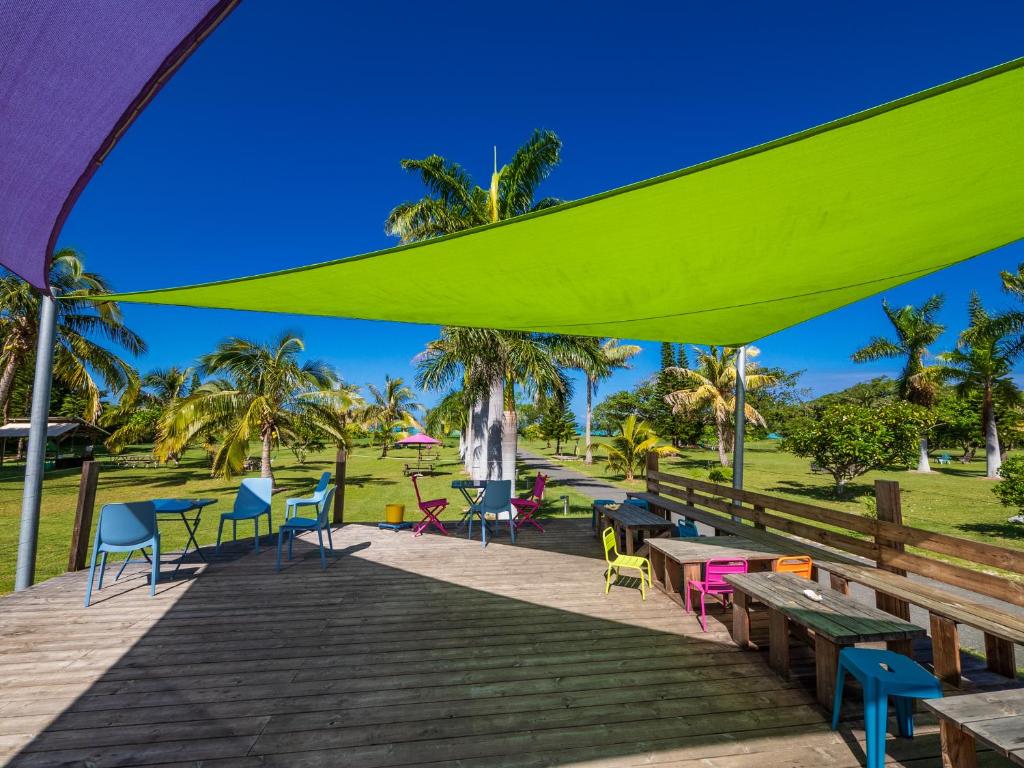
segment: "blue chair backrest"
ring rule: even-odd
[[[685,520],[679,520],[676,525],[677,537],[681,538],[692,537],[698,537],[699,533],[695,523],[693,521]]]
[[[331,474],[328,470],[322,473],[315,489],[314,494],[323,494],[326,490],[330,482]]]
[[[336,490],[336,486],[333,485],[326,489],[324,497],[318,503],[318,527],[323,528],[328,527],[330,523],[331,511],[333,508],[333,503]]]
[[[509,511],[511,507],[511,492],[512,484],[510,480],[490,480],[486,482],[484,497],[481,506],[481,510],[485,513],[495,513],[505,511]]]
[[[272,495],[272,480],[268,478],[246,478],[241,484],[234,503],[234,512],[254,513],[270,508]]]
[[[99,525],[99,538],[101,543],[117,546],[130,546],[149,541],[153,538],[157,530],[156,512],[155,505],[149,501],[107,504],[101,510]]]

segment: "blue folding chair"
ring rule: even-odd
[[[233,511],[221,514],[218,530],[216,549],[216,555],[220,553],[221,541],[224,522],[230,520],[233,524],[233,541],[237,540],[237,521],[252,520],[254,524],[255,553],[259,553],[259,518],[266,514],[268,522],[268,533],[272,535],[271,505],[272,489],[272,480],[268,478],[250,478],[242,481],[241,485],[235,499]]]
[[[287,519],[279,528],[277,547],[276,569],[279,573],[281,566],[282,547],[285,535],[288,534],[288,559],[292,560],[293,550],[293,542],[297,533],[316,530],[318,535],[321,564],[323,569],[327,569],[327,561],[323,539],[323,530],[327,531],[328,544],[333,557],[333,542],[331,537],[330,518],[336,486],[331,486],[325,491],[320,504],[316,507],[317,513],[316,518],[304,518],[296,516]]]
[[[290,498],[286,500],[285,507],[285,520],[298,513],[298,507],[309,506],[318,506],[325,494],[331,478],[331,473],[325,470],[322,474],[316,486],[312,496],[303,498]]]
[[[510,480],[487,480],[485,486],[483,498],[471,507],[469,515],[469,523],[468,538],[472,538],[473,518],[480,517],[482,536],[482,545],[486,548],[487,542],[488,515],[497,523],[507,519],[512,543],[515,544],[515,523],[516,511],[511,502],[512,484]]]
[[[84,607],[89,607],[96,567],[97,556],[101,554],[100,575],[97,589],[101,590],[108,552],[126,552],[147,547],[152,547],[152,566],[150,596],[154,595],[156,583],[159,578],[160,539],[157,525],[155,505],[150,501],[140,502],[107,504],[102,508],[94,542]]]

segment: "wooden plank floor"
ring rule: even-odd
[[[85,574],[69,574],[0,600],[0,761],[13,766],[361,766],[607,766],[670,765],[739,768],[775,766],[862,766],[863,734],[856,720],[833,733],[804,683],[777,678],[757,653],[736,650],[722,624],[714,620],[707,635],[671,601],[657,592],[641,603],[639,592],[626,583],[603,595],[603,562],[587,521],[553,520],[545,534],[526,530],[515,548],[503,536],[485,550],[463,538],[419,537],[352,524],[334,533],[338,557],[324,573],[310,544],[299,542],[296,559],[277,575],[272,550],[242,551],[160,584],[156,598],[149,598],[142,567],[132,567],[117,585],[111,578],[90,609],[82,608]],[[915,740],[890,740],[888,755],[892,765],[939,766],[936,728],[924,718]]]

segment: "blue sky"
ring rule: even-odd
[[[330,2],[250,0],[236,10],[175,76],[125,136],[85,192],[61,234],[60,245],[76,247],[119,289],[151,288],[249,274],[346,256],[391,245],[381,224],[393,204],[420,195],[421,187],[399,169],[399,159],[437,152],[463,164],[480,183],[487,183],[494,144],[502,161],[537,127],[555,130],[564,141],[563,161],[541,192],[570,200],[687,166],[893,99],[1021,55],[1024,4],[1018,2],[698,3],[431,3],[343,4]],[[230,334],[267,339],[284,327],[302,330],[310,356],[327,359],[355,384],[412,374],[410,360],[436,333],[436,327],[164,307],[127,306],[124,314],[151,345],[139,368],[187,364]],[[763,363],[805,370],[804,384],[819,394],[895,369],[895,365],[853,366],[848,355],[871,335],[887,332],[877,296],[760,341]],[[1007,305],[996,274],[1024,260],[1024,246],[1020,242],[887,293],[891,303],[919,302],[935,291],[947,294],[943,318],[950,329],[935,351],[948,347],[964,322],[967,294],[974,288],[994,307]],[[602,385],[603,394],[629,386],[658,367],[657,345],[648,345],[634,367]],[[395,275],[394,301],[415,299],[415,275]]]

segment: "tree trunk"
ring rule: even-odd
[[[928,441],[928,438],[925,434],[920,439],[920,446],[919,461],[917,469],[918,472],[930,472]]]
[[[1001,465],[1001,457],[997,427],[991,389],[986,387],[983,402],[983,416],[986,447],[986,477],[993,479],[998,479]]]
[[[7,418],[9,400],[19,362],[18,354],[11,354],[0,376],[0,407],[4,415],[4,422]]]
[[[718,445],[718,450],[721,466],[725,467],[729,467],[729,460],[726,443],[726,435],[723,425],[719,424],[716,428],[717,429]]]
[[[486,469],[484,456],[486,440],[486,418],[488,402],[487,396],[483,395],[474,402],[470,410],[466,462],[466,468],[472,480],[483,480],[486,476]]]
[[[261,478],[270,478],[273,485],[273,475],[271,465],[272,429],[265,429],[262,436],[261,472],[260,473]]]
[[[502,443],[504,412],[504,382],[502,378],[497,378],[490,382],[490,389],[487,400],[485,441],[484,442],[484,478],[490,480],[514,479],[503,477],[502,454]]]
[[[514,408],[510,410],[506,409],[503,413],[501,445],[501,469],[502,479],[511,480],[513,494],[515,493],[517,446],[518,435],[517,428],[517,413]]]
[[[588,376],[586,383],[586,406],[585,429],[585,451],[584,464],[590,465],[593,464],[592,444],[591,434],[592,428],[592,406],[593,384],[592,378]]]

